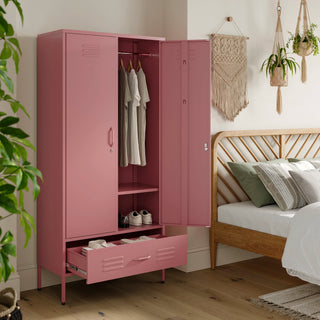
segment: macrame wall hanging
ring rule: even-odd
[[[282,102],[281,87],[285,87],[288,86],[288,68],[286,64],[284,71],[280,65],[274,68],[273,72],[270,76],[270,85],[278,87],[277,92],[277,111],[280,115],[282,111]],[[273,55],[279,59],[282,57],[286,57],[285,45],[283,35],[281,20],[281,11],[280,0],[278,0],[277,11],[277,15],[278,15],[275,35],[273,47]]]
[[[213,95],[213,105],[221,111],[227,119],[233,121],[240,111],[248,105],[247,96],[247,46],[246,41],[248,38],[244,36],[235,22],[232,17],[228,17],[219,27],[215,34],[211,34],[212,46],[212,73]],[[240,36],[225,35],[217,34],[218,32],[226,21],[233,23],[240,35]]]
[[[297,43],[294,43],[293,47],[293,51],[300,56],[302,56],[301,67],[301,80],[304,84],[307,79],[307,71],[306,58],[304,57],[311,55],[313,52],[313,46],[308,35],[308,31],[311,24],[309,12],[306,0],[301,0],[300,8],[297,23],[295,34],[295,39],[301,40]],[[302,27],[302,31],[300,35],[300,27]]]

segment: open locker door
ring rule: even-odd
[[[160,43],[160,95],[161,99],[160,110],[160,158],[161,162],[160,179],[160,201],[161,223],[167,225],[204,226],[210,226],[211,196],[210,183],[211,179],[210,142],[210,42],[203,40],[193,41],[169,41]]]

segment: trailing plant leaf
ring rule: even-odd
[[[288,32],[290,36],[286,45],[287,49],[291,48],[293,53],[299,54],[300,48],[301,43],[306,43],[307,45],[307,49],[309,49],[312,45],[313,49],[313,55],[315,56],[319,54],[319,48],[320,38],[315,34],[315,30],[319,27],[316,24],[312,23],[306,33],[307,34],[302,34],[300,33],[296,35],[290,32]]]

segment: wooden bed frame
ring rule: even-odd
[[[266,161],[281,158],[313,158],[317,157],[320,151],[320,128],[315,129],[294,129],[272,130],[242,131],[224,131],[217,134],[212,138],[212,225],[210,231],[211,266],[213,270],[216,266],[217,244],[221,243],[246,250],[277,259],[281,259],[286,241],[286,238],[256,231],[223,223],[217,221],[217,212],[218,206],[225,203],[229,203],[247,201],[248,198],[229,168],[227,162],[253,162]]]

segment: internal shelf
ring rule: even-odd
[[[162,226],[158,224],[154,224],[150,225],[146,225],[136,226],[131,226],[130,224],[129,228],[118,228],[118,230],[117,234],[127,233],[143,231],[148,230],[158,229],[162,229]]]
[[[119,187],[118,191],[118,195],[125,195],[143,193],[147,193],[160,191],[158,187],[142,184],[134,183],[130,183],[128,184],[120,184]]]

